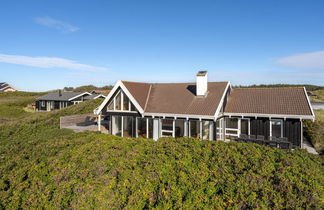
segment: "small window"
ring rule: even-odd
[[[115,109],[117,110],[121,110],[121,92],[120,92],[116,95],[115,100]]]
[[[45,101],[41,101],[41,107],[45,107]]]
[[[123,97],[123,110],[125,111],[129,111],[129,99],[124,92]]]
[[[111,100],[111,101],[108,106],[107,109],[108,110],[114,110],[114,100]]]
[[[131,111],[136,111],[136,110],[135,106],[131,103]]]
[[[238,119],[236,118],[226,118],[226,128],[228,128],[237,129],[238,127]]]

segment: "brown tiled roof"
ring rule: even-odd
[[[291,87],[287,88],[234,88],[231,93],[224,112],[231,113],[247,113],[266,114],[289,115],[312,115],[312,113],[308,103],[307,97],[303,88],[298,87],[294,88]]]
[[[122,81],[124,85],[132,95],[139,104],[143,109],[144,111],[145,106],[148,96],[150,89],[151,84],[147,83],[134,82]]]
[[[214,115],[223,95],[226,88],[228,82],[208,82],[208,94],[204,97],[196,97],[196,83],[143,83],[129,82],[123,81],[123,83],[135,99],[141,106],[145,112],[152,113],[182,114],[195,115]]]

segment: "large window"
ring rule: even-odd
[[[162,133],[162,137],[173,136],[173,121],[175,120],[171,119],[163,119],[161,120],[162,124],[162,128],[161,133]]]
[[[121,110],[121,92],[120,92],[116,95],[115,100],[115,110]]]
[[[123,116],[123,136],[126,137],[133,137],[133,129],[134,131],[133,126],[134,126],[133,121],[133,117],[131,116]]]
[[[137,118],[137,133],[138,137],[143,138],[147,138],[147,118]]]
[[[238,127],[238,119],[236,118],[226,118],[226,128],[237,129]]]
[[[138,117],[137,120],[137,136],[141,138],[153,138],[153,119],[151,118],[144,118]]]
[[[200,121],[196,120],[191,120],[189,121],[190,131],[190,137],[195,138],[201,138],[200,133]]]
[[[122,136],[122,117],[120,116],[112,116],[112,134],[118,136]]]
[[[184,124],[185,120],[178,119],[176,120],[175,121],[175,137],[183,137],[184,135]]]
[[[223,123],[224,119],[222,117],[220,120],[219,118],[216,122],[216,140],[221,140],[225,139],[223,137]]]
[[[228,139],[233,139],[237,137],[238,137],[239,132],[238,123],[238,118],[232,118],[226,117],[225,120],[226,127],[225,128],[225,138]]]
[[[205,140],[209,140],[210,138],[210,123],[212,122],[208,121],[202,121],[202,139]]]
[[[274,137],[282,137],[283,135],[282,136],[283,132],[283,124],[282,120],[278,119],[272,119],[271,122],[271,136]]]
[[[152,118],[148,118],[148,138],[153,138],[153,119]]]
[[[251,135],[250,134],[250,123],[249,119],[240,119],[241,123],[241,134]]]
[[[114,110],[114,100],[111,100],[108,106],[108,110]]]
[[[107,107],[107,110],[110,111],[116,110],[119,111],[136,111],[136,110],[135,106],[131,103],[129,99],[124,92],[120,90],[115,96],[116,97],[112,98]]]
[[[129,105],[130,101],[128,97],[124,94],[123,95],[123,109],[124,111],[128,111],[129,109]]]

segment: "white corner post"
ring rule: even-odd
[[[98,131],[101,131],[101,111],[98,116],[98,124],[97,122],[98,126]]]
[[[185,121],[184,119],[184,136],[187,137],[189,136],[189,131],[188,133],[189,127],[189,122],[187,118]]]
[[[215,125],[214,121],[210,121],[209,126],[209,130],[210,134],[209,132],[210,136],[209,134],[209,140],[214,140],[215,139],[214,136],[214,129]]]
[[[159,137],[159,132],[160,134],[159,130],[159,126],[160,128],[159,123],[159,118],[153,118],[153,138],[156,142],[157,141]]]

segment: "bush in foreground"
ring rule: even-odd
[[[61,209],[70,208],[100,208],[104,209],[117,208],[157,208],[161,209],[170,208],[187,208],[191,209],[204,208],[272,208],[277,209],[316,208],[320,209],[324,207],[324,162],[323,157],[309,154],[305,150],[285,151],[252,144],[205,141],[186,138],[180,139],[164,138],[156,142],[152,140],[120,138],[95,132],[75,133],[69,130],[59,129],[58,122],[60,116],[91,112],[101,101],[90,101],[58,111],[47,113],[34,113],[22,118],[0,125],[0,209],[35,208]]]
[[[103,134],[89,132],[76,134],[63,130],[45,130],[43,134],[36,134],[33,138],[10,141],[5,143],[1,141],[0,192],[0,205],[9,208],[158,208],[238,208],[242,209],[251,208],[287,208],[291,209],[324,207],[324,182],[323,159],[319,156],[311,155],[302,150],[288,152],[252,144],[203,141],[192,139],[179,139],[165,138],[156,142],[144,139],[126,139]],[[56,138],[48,139],[52,136]]]

